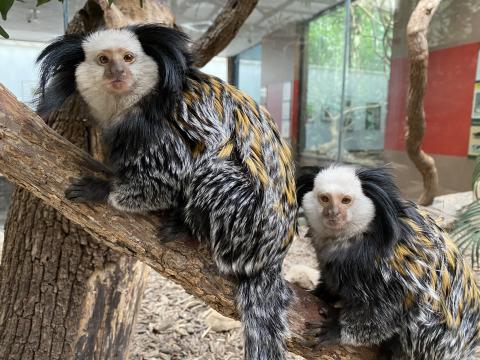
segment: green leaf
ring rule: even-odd
[[[37,0],[37,4],[36,5],[37,7],[49,2],[51,0]]]
[[[10,38],[9,37],[8,33],[0,26],[0,36],[4,37],[6,39]]]
[[[108,0],[108,5],[111,6],[113,4],[114,0]]]
[[[144,3],[144,1],[142,0],[140,0],[140,6],[143,7]]]
[[[472,188],[475,196],[477,199],[480,194],[475,193],[477,192],[476,190],[479,185],[480,179],[480,156],[477,156],[475,165],[472,177]]]
[[[452,237],[456,242],[459,248],[464,252],[469,249],[471,257],[472,265],[480,266],[480,200],[475,200],[461,211],[450,233]]]
[[[4,21],[5,20],[7,19],[7,14],[14,2],[14,0],[0,0],[0,13]]]

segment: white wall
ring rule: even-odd
[[[225,81],[229,80],[228,79],[227,62],[227,58],[225,57],[214,57],[213,59],[202,68],[200,70],[208,74],[213,75]]]
[[[41,43],[7,40],[2,40],[0,43],[0,82],[13,92],[18,99],[27,103],[31,102],[33,96],[33,92],[38,82],[38,68],[35,64],[35,59],[47,44]]]

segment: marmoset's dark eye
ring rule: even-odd
[[[128,63],[133,62],[135,58],[133,54],[129,53],[128,53],[124,55],[124,61]]]
[[[328,203],[329,201],[329,197],[325,195],[320,195],[319,198],[320,201],[324,203]]]
[[[98,55],[97,61],[98,59],[98,63],[103,64],[107,64],[109,62],[109,58],[108,57],[104,55],[100,55],[99,57]]]
[[[350,204],[352,201],[353,200],[349,197],[344,197],[342,200],[342,204]]]

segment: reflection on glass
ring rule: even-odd
[[[260,103],[261,97],[261,64],[262,48],[260,44],[255,46],[240,53],[236,58],[236,70],[238,82],[237,85],[240,90],[244,91],[252,97],[256,102]]]
[[[338,150],[338,125],[341,109],[342,76],[343,64],[345,10],[344,6],[338,6],[331,10],[323,13],[317,18],[308,23],[306,31],[306,58],[305,79],[306,111],[304,111],[304,140],[303,149],[304,155],[313,155],[331,159],[336,159]]]
[[[374,164],[380,161],[380,154],[384,146],[384,133],[387,108],[387,99],[390,68],[394,4],[392,0],[356,0],[351,7],[350,34],[350,49],[346,80],[346,90],[344,110],[344,122],[341,161],[359,163]]]
[[[477,66],[480,37],[480,3],[476,0],[468,0],[456,1],[448,0],[442,2],[432,19],[428,32],[429,54],[428,83],[424,101],[427,128],[421,149],[434,156],[440,180],[440,194],[469,190],[473,165],[473,160],[467,156],[480,154],[480,137],[477,136],[480,129],[480,121],[475,110]],[[392,162],[395,168],[403,170],[397,172],[400,187],[413,198],[417,197],[422,187],[420,176],[407,157],[404,140],[408,81],[408,63],[406,45],[406,26],[416,1],[410,0],[396,0],[396,7],[393,30],[392,53],[387,116],[385,131],[383,156],[385,162]]]

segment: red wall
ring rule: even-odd
[[[427,153],[462,156],[467,156],[476,70],[479,47],[479,43],[474,43],[430,52],[429,61],[428,82],[425,100],[425,109],[427,128],[423,148]],[[385,133],[385,149],[398,150],[404,150],[404,141],[408,76],[408,65],[406,59],[392,59],[391,72],[389,87],[387,123]]]

